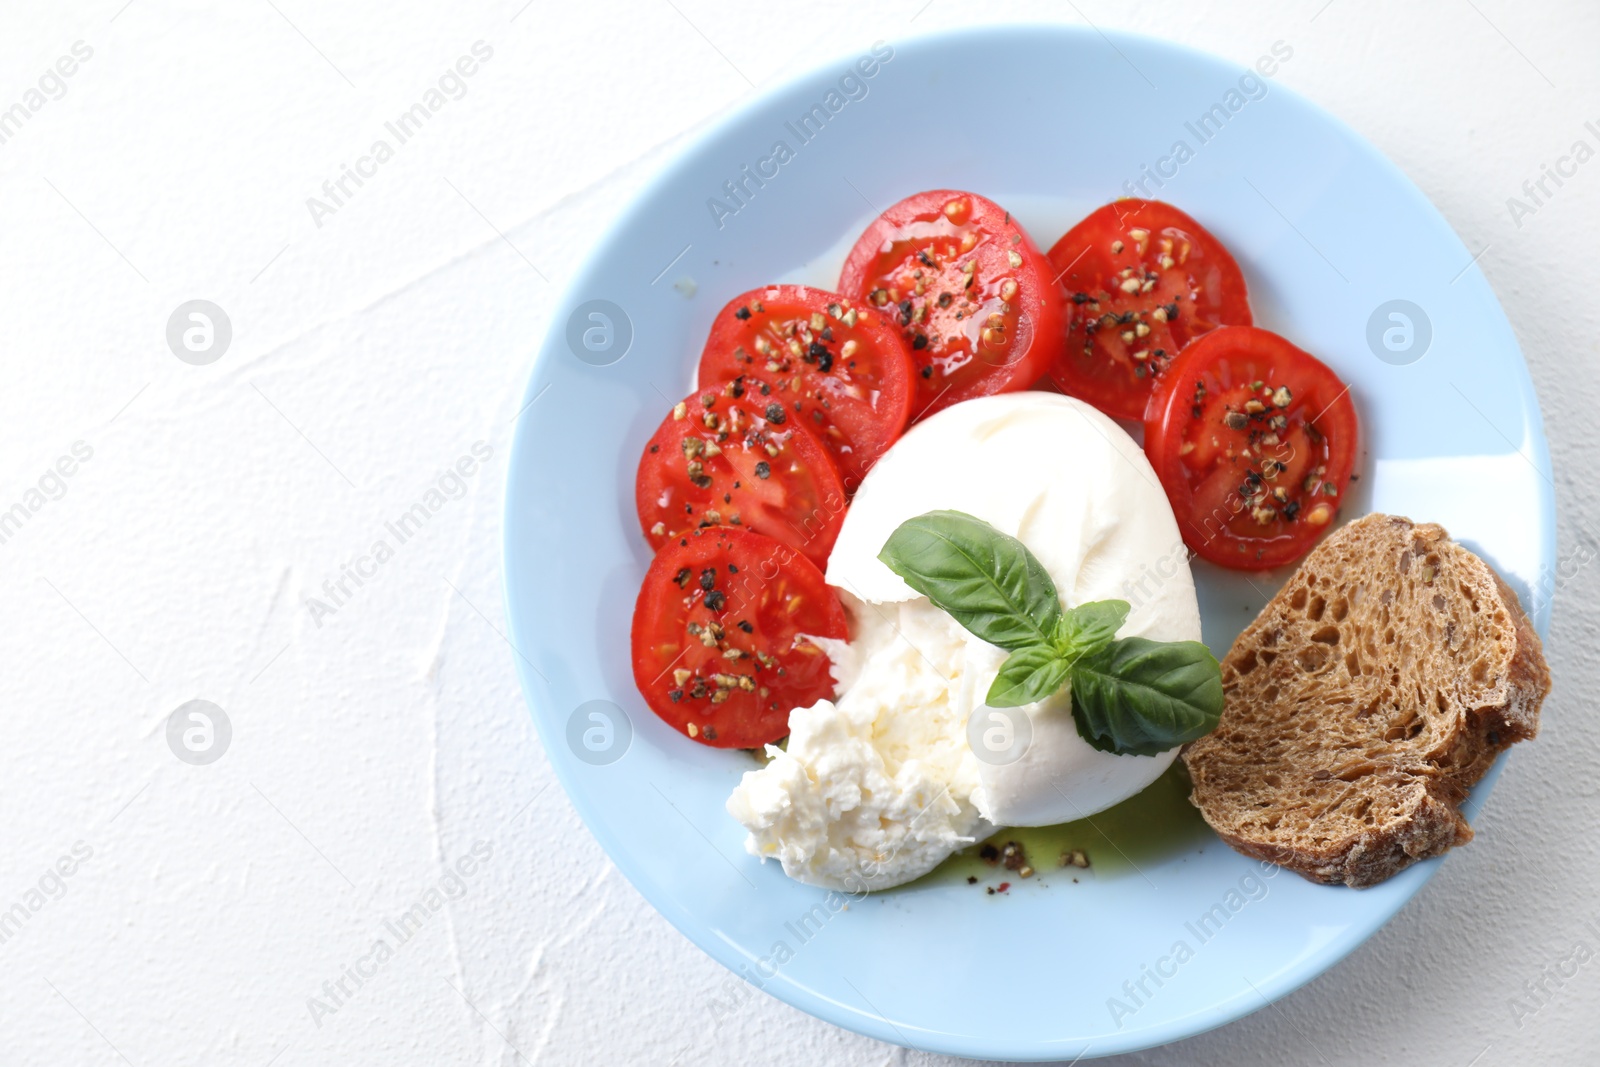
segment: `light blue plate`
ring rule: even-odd
[[[1441,523],[1501,569],[1545,628],[1554,544],[1553,486],[1537,403],[1512,330],[1468,251],[1417,188],[1361,138],[1272,80],[1174,44],[1039,24],[989,28],[893,43],[892,58],[853,81],[855,54],[761,95],[684,150],[600,240],[555,317],[528,384],[507,480],[504,589],[524,690],[550,759],[582,817],[621,870],[667,919],[728,968],[756,978],[767,992],[832,1023],[902,1045],[971,1057],[1037,1061],[1114,1054],[1180,1039],[1255,1011],[1326,970],[1386,922],[1438,868],[1429,861],[1365,892],[1314,886],[1284,872],[1271,877],[1218,842],[1141,864],[1142,873],[1024,882],[994,898],[959,884],[876,894],[805,928],[797,924],[826,896],[749,857],[723,803],[751,758],[692,744],[659,723],[635,693],[628,659],[630,610],[649,557],[636,523],[631,489],[637,457],[668,406],[686,392],[712,316],[734,294],[779,278],[808,277],[823,284],[871,212],[926,187],[970,188],[1011,207],[1046,249],[1078,216],[1121,194],[1146,164],[1174,176],[1150,193],[1180,205],[1220,237],[1244,266],[1259,324],[1286,334],[1352,382],[1367,448],[1346,517],[1377,509]],[[1207,639],[1220,655],[1281,580],[1197,570]],[[725,1018],[751,991],[734,978],[721,990],[682,989],[682,1010]],[[1475,793],[1469,813],[1484,801],[1499,766]],[[744,181],[738,202],[724,184]]]

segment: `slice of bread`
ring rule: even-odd
[[[1183,756],[1194,783],[1192,799],[1214,830],[1236,850],[1289,868],[1316,882],[1364,887],[1383,881],[1408,865],[1469,841],[1473,832],[1457,809],[1502,749],[1537,732],[1539,708],[1551,685],[1540,642],[1515,595],[1485,562],[1450,540],[1441,527],[1375,513],[1347,525],[1324,540],[1236,642],[1221,666],[1227,704],[1216,731],[1188,746]]]

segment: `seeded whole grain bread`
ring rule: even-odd
[[[1239,852],[1276,863],[1319,883],[1366,887],[1473,837],[1458,807],[1501,750],[1537,733],[1539,709],[1551,683],[1541,644],[1513,591],[1479,558],[1451,540],[1442,527],[1375,513],[1344,526],[1321,543],[1239,639],[1221,665],[1226,704],[1217,730],[1187,747],[1183,757],[1194,783],[1192,798],[1216,833]]]

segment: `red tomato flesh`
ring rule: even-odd
[[[904,341],[883,314],[837,294],[800,285],[760,287],[733,299],[715,319],[699,365],[699,385],[762,407],[772,401],[781,402],[795,419],[812,429],[832,453],[848,491],[853,492],[866,472],[903,431],[910,416],[914,393],[912,363]]]
[[[1062,391],[1085,400],[1113,417],[1142,419],[1152,387],[1186,343],[1221,324],[1252,325],[1244,277],[1224,245],[1184,212],[1159,201],[1122,199],[1094,211],[1059,240],[1048,254],[1072,307],[1064,352],[1049,371],[1052,379]]]
[[[743,529],[716,527],[694,531],[667,544],[652,561],[639,595],[632,623],[632,662],[637,687],[652,711],[675,729],[704,744],[722,748],[755,748],[787,735],[789,711],[835,695],[829,658],[807,635],[844,640],[848,635],[845,611],[819,569],[787,545]]]
[[[646,446],[636,478],[636,504],[641,525],[652,548],[658,549],[690,530],[722,525],[744,527],[798,549],[819,566],[825,565],[847,509],[844,487],[830,455],[819,439],[777,401],[748,395],[738,399],[712,391],[693,395],[674,407]]]
[[[1252,570],[1271,568],[1298,560],[1332,524],[1350,479],[1358,448],[1358,420],[1348,387],[1327,366],[1278,335],[1255,327],[1220,327],[1188,345],[1170,369],[1151,400],[1145,422],[1146,452],[1171,501],[1185,542],[1201,557],[1228,568]]]
[[[867,228],[850,252],[841,274],[840,291],[889,313],[910,348],[917,375],[913,418],[921,418],[966,399],[1027,388],[1037,381],[1061,353],[1066,320],[1062,294],[1047,259],[1010,214],[990,200],[965,191],[937,190],[914,195],[890,207]]]

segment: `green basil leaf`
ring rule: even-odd
[[[1113,641],[1117,632],[1125,622],[1131,609],[1129,603],[1123,600],[1104,600],[1085,603],[1064,613],[1056,628],[1054,644],[1061,653],[1072,658],[1097,654]]]
[[[1048,573],[1021,541],[966,513],[946,510],[930,512],[902,523],[891,535],[878,557],[909,585],[979,638],[1009,651],[1053,642],[1062,612],[1056,588]]]
[[[1022,706],[1040,701],[1056,693],[1068,679],[1072,671],[1072,661],[1059,655],[1055,649],[1047,645],[1037,645],[1023,648],[1012,653],[1002,665],[984,700],[988,706],[997,708]]]
[[[1209,733],[1215,728],[1224,706],[1219,664],[1208,648],[1199,642],[1157,642],[1138,637],[1122,639],[1093,656],[1080,658],[1072,668],[1072,711],[1080,736],[1098,750],[1126,754],[1155,755]]]

